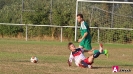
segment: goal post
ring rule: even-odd
[[[92,29],[91,33],[92,33],[96,36],[96,35],[99,36],[97,35],[101,36],[96,38],[98,38],[97,41],[98,40],[102,41],[105,38],[110,38],[109,40],[111,41],[105,40],[102,42],[120,42],[120,40],[124,39],[123,42],[127,40],[127,43],[129,39],[129,42],[133,40],[133,36],[132,32],[133,28],[132,22],[133,24],[133,2],[128,2],[130,1],[125,2],[120,1],[107,1],[91,0],[77,0],[76,3],[76,16],[78,13],[82,13],[83,14],[85,19],[89,24],[90,28]],[[77,39],[77,33],[78,35],[77,31],[78,27],[77,18],[75,18],[75,42]],[[108,36],[107,33],[111,34],[113,35]],[[110,36],[114,37],[116,38],[111,38]],[[122,35],[118,35],[121,34],[122,31]],[[96,31],[95,31],[93,30],[98,30]],[[98,34],[99,31],[100,34]],[[129,33],[127,34],[124,33]],[[100,35],[105,35],[103,36]],[[94,32],[98,32],[96,33]],[[93,37],[95,38],[97,37],[95,37]],[[101,38],[100,40],[99,38]],[[130,32],[127,32],[128,31]]]

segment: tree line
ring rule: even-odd
[[[22,4],[22,0],[0,0],[0,23],[18,23],[28,24],[47,25],[51,24],[50,25],[69,26],[74,26],[75,24],[75,16],[76,0],[23,0],[23,2]],[[86,21],[93,27],[103,27],[122,28],[133,28],[133,24],[132,26],[133,20],[133,7],[129,4],[115,4],[113,15],[113,23],[111,23],[112,15],[111,10],[112,12],[112,4],[100,3],[102,4],[96,3],[86,3],[80,2],[79,4],[78,11],[79,9],[78,13],[83,13]],[[106,42],[110,42],[127,43],[132,43],[133,36],[133,32],[132,31],[118,30],[102,30],[101,28],[100,33],[100,41]],[[29,38],[33,38],[37,37],[42,38],[45,36],[49,37],[53,39],[59,39],[60,35],[60,28],[42,27],[28,27],[28,36]],[[10,26],[0,25],[0,33],[1,37],[16,37],[20,34],[23,38],[25,35],[25,26]],[[67,40],[73,40],[74,38],[74,28],[64,28],[63,31],[63,38],[65,38]],[[97,29],[91,29],[92,41],[95,42],[97,37]],[[78,37],[80,36],[79,29],[78,31]]]

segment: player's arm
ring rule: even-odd
[[[87,31],[86,34],[85,32],[81,39],[78,40],[78,42],[80,42],[88,35]]]
[[[70,67],[72,64],[73,63],[68,60],[68,62],[67,62]]]
[[[81,39],[78,40],[78,42],[81,42],[88,34],[89,33],[85,32]]]
[[[88,34],[88,32],[85,32],[81,39],[83,40]]]
[[[71,53],[67,63],[68,63],[69,67],[70,66],[72,65],[72,61],[74,57],[73,57],[72,53]]]

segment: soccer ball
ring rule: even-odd
[[[37,57],[33,56],[32,56],[30,60],[32,63],[37,63],[38,61]]]

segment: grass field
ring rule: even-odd
[[[61,42],[51,41],[27,41],[7,40],[2,40],[1,38],[0,43],[0,74],[112,74],[112,66],[117,65],[121,68],[119,69],[128,69],[132,70],[131,72],[125,73],[128,74],[133,74],[133,46],[132,44],[104,44],[104,48],[107,48],[109,51],[109,58],[107,58],[103,55],[100,55],[100,57],[96,59],[93,65],[94,68],[93,69],[83,68],[76,67],[74,63],[73,63],[72,67],[68,67],[67,62],[70,52],[67,48],[67,42],[59,43]],[[39,59],[38,63],[31,63],[30,60],[31,56],[35,56]],[[91,45],[95,48],[98,48],[98,44],[96,43],[95,43]],[[115,73],[118,74],[125,74],[124,72],[118,72],[120,73]],[[85,55],[86,57],[89,56],[86,52]],[[78,45],[78,43],[74,43],[76,44],[77,47]]]

